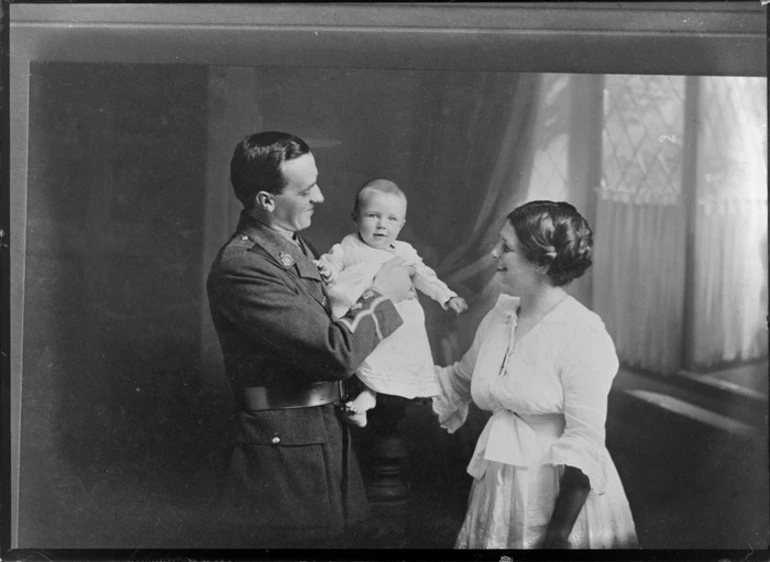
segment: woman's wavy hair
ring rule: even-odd
[[[527,203],[516,208],[508,215],[507,220],[511,223],[529,261],[541,266],[548,266],[547,274],[553,286],[564,286],[583,275],[592,263],[592,252],[593,246],[592,231],[587,222],[570,203],[542,200]]]

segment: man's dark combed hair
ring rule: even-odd
[[[291,160],[311,152],[309,146],[300,138],[290,134],[276,131],[267,131],[253,134],[246,137],[236,145],[231,161],[230,172],[231,181],[236,196],[246,209],[250,208],[254,205],[256,194],[261,191],[276,194],[281,192],[285,186],[285,180],[280,168],[285,161]]]

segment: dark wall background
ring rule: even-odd
[[[22,398],[20,541],[43,546],[75,546],[87,543],[105,532],[121,540],[115,524],[132,511],[132,502],[148,501],[164,484],[173,484],[189,467],[184,458],[194,455],[200,442],[194,402],[200,377],[200,279],[206,139],[206,71],[205,67],[36,63],[30,69],[30,134]],[[117,499],[111,489],[127,493]]]
[[[207,187],[207,150],[231,151],[249,125],[225,147],[209,147],[210,68],[188,65],[33,63],[30,80],[30,137],[24,313],[19,528],[19,543],[43,548],[226,547],[238,545],[238,528],[249,523],[233,520],[219,494],[226,461],[232,403],[223,373],[203,377],[201,355],[202,322],[207,308],[200,281],[210,265],[204,255],[206,189],[222,189],[223,197],[231,197],[229,184]],[[309,237],[322,253],[351,229],[352,198],[359,185],[374,176],[387,177],[402,185],[410,198],[409,222],[404,235],[433,267],[462,240],[462,226],[481,201],[479,194],[493,166],[502,126],[500,116],[518,84],[516,74],[259,68],[255,96],[264,129],[288,130],[306,138],[317,155],[326,202],[316,217]],[[479,427],[470,423],[469,435],[450,438],[439,430],[427,406],[410,408],[406,420],[415,461],[414,484],[462,474]],[[463,514],[466,489],[456,487],[453,493],[434,493],[433,500],[440,509],[455,504],[455,518]],[[459,524],[451,516],[430,545],[450,547]],[[427,312],[445,323],[452,319],[432,301],[426,301]]]

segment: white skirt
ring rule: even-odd
[[[467,513],[454,547],[461,549],[529,549],[537,547],[545,534],[559,490],[559,482],[564,467],[551,465],[538,465],[528,468],[490,461],[481,479],[474,479],[470,493]],[[631,511],[616,468],[612,465],[608,470],[605,494],[599,495],[591,490],[569,537],[570,549],[615,549],[638,548],[637,537]]]

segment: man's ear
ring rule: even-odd
[[[256,196],[256,207],[269,212],[273,211],[275,207],[275,200],[274,195],[264,191],[259,191]]]

